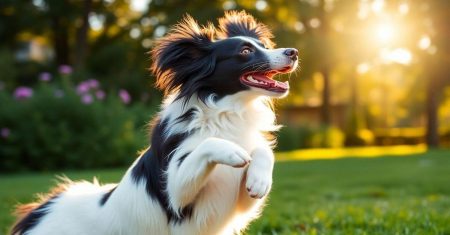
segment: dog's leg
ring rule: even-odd
[[[261,200],[257,200],[263,198],[269,193],[272,183],[272,175],[274,163],[274,155],[272,151],[269,147],[258,147],[251,153],[252,161],[247,170],[246,175],[243,176],[243,180],[241,184],[238,207],[242,211],[247,211],[254,207],[255,204],[259,204],[257,203]]]
[[[167,188],[171,206],[177,212],[186,206],[193,202],[198,193],[206,183],[209,175],[216,165],[217,164],[223,164],[235,167],[245,167],[251,160],[250,155],[241,147],[230,141],[218,138],[210,137],[205,140],[193,150],[190,154],[186,156],[182,162],[178,167],[176,161],[172,162],[167,173]]]
[[[272,176],[274,161],[274,156],[272,150],[268,148],[256,148],[251,155],[253,160],[252,161],[248,168],[246,178],[246,188],[249,194],[253,198],[261,198],[268,194],[271,188],[272,182]]]

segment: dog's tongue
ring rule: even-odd
[[[288,89],[289,87],[290,86],[286,83],[281,82],[271,79],[266,76],[262,74],[253,74],[252,77],[257,80],[265,82],[269,84],[270,84],[271,87],[278,87],[284,89]]]

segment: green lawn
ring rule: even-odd
[[[450,150],[433,150],[426,153],[407,157],[349,158],[332,160],[288,161],[278,162],[275,167],[274,186],[268,204],[261,218],[251,225],[248,234],[390,234],[450,234]],[[32,194],[48,190],[54,182],[53,174],[35,174],[5,175],[0,177],[0,233],[5,232],[14,219],[10,214],[14,205],[19,202],[29,202],[32,198]],[[94,175],[98,176],[101,182],[115,182],[119,180],[124,169],[79,172],[69,171],[63,173],[73,179],[91,179]]]

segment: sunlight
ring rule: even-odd
[[[88,18],[89,24],[91,29],[95,31],[99,31],[103,29],[103,27],[105,20],[105,16],[98,14],[94,13],[90,13]]]
[[[406,65],[410,64],[412,60],[412,54],[408,49],[402,48],[396,48],[398,49],[391,50],[383,49],[380,54],[381,59],[385,62],[388,63],[396,63]]]
[[[145,12],[148,8],[148,6],[150,2],[150,0],[131,0],[130,7],[131,10],[138,12]]]
[[[370,65],[367,63],[362,63],[358,65],[356,69],[358,74],[363,74],[367,73],[370,69]]]
[[[385,23],[381,23],[383,24],[379,24],[376,28],[376,35],[379,41],[383,43],[387,43],[393,40],[395,31],[394,26],[391,24]]]
[[[372,11],[376,13],[380,13],[383,9],[385,4],[384,1],[385,0],[375,0],[371,5]]]
[[[265,0],[258,0],[257,2],[256,0],[255,6],[258,11],[263,11],[267,8],[268,4]]]
[[[406,15],[409,11],[409,5],[407,3],[403,3],[399,5],[399,12],[404,15],[405,13]]]
[[[410,156],[416,154],[425,153],[427,149],[426,145],[423,144],[419,145],[415,145],[405,146],[407,145],[375,147],[360,147],[344,148],[340,148],[318,149],[320,148],[312,149],[308,149],[296,150],[288,152],[281,152],[276,154],[276,160],[279,161],[304,160],[332,159],[344,158],[349,156],[356,157],[366,158],[373,157],[377,157],[389,155],[390,156]]]
[[[424,50],[428,49],[431,45],[431,41],[429,37],[425,35],[421,37],[418,43],[418,47],[423,50]]]

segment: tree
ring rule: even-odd
[[[76,55],[75,56],[75,67],[79,70],[83,70],[85,65],[85,59],[87,51],[88,43],[89,21],[89,14],[91,13],[92,9],[92,0],[84,0],[83,3],[83,7],[81,19],[81,24],[79,28],[77,30],[75,50]]]
[[[426,122],[426,142],[428,146],[433,147],[439,146],[439,130],[438,109],[442,92],[444,86],[450,84],[450,55],[450,46],[448,43],[448,38],[450,38],[450,29],[448,25],[448,20],[450,17],[450,2],[446,0],[437,0],[424,3],[421,1],[416,1],[414,2],[417,7],[417,14],[421,16],[420,19],[431,19],[427,34],[430,35],[432,43],[436,46],[437,49],[435,53],[431,55],[423,55],[425,71],[423,79],[426,79],[426,100],[425,107],[427,121]]]

